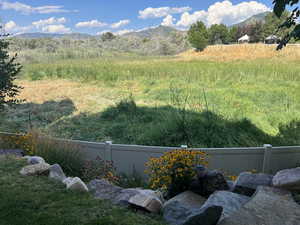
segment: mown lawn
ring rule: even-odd
[[[50,180],[46,177],[24,177],[19,175],[19,171],[26,163],[22,160],[18,160],[11,158],[5,158],[0,156],[0,224],[3,225],[163,225],[161,218],[157,217],[138,214],[126,209],[115,206],[106,201],[94,200],[90,194],[85,194],[72,192],[65,189],[64,185]]]

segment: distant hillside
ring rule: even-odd
[[[172,35],[177,33],[178,34],[185,34],[185,32],[183,31],[178,30],[172,27],[164,26],[157,26],[159,27],[151,28],[135,32],[131,32],[123,35],[124,36],[135,36],[141,38],[146,38],[151,39],[161,37],[159,38],[165,39],[169,38]]]
[[[74,39],[85,39],[91,37],[92,37],[92,35],[80,33],[61,34],[53,33],[55,34],[47,33],[42,33],[37,32],[33,33],[25,33],[17,35],[14,36],[18,38],[30,39],[47,38],[62,38],[64,37]]]
[[[271,12],[265,12],[263,13],[257,14],[251,17],[240,23],[233,25],[231,26],[235,26],[237,27],[249,25],[254,24],[258,22],[264,23],[265,21],[266,16]]]

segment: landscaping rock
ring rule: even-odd
[[[211,206],[213,207],[206,208],[202,208],[198,213],[193,215],[186,219],[188,220],[182,225],[216,225],[218,222],[222,214],[222,207],[218,206]]]
[[[194,214],[199,211],[205,202],[206,200],[205,198],[201,196],[190,191],[186,191],[176,196],[164,203],[163,208],[163,215],[165,219],[169,224],[174,225],[179,225],[184,223],[188,217]]]
[[[263,186],[259,186],[255,194],[251,200],[247,203],[238,211],[234,213],[230,216],[222,220],[218,225],[300,225],[300,206],[294,201],[290,192],[280,189],[271,187]]]
[[[49,174],[49,178],[57,180],[62,182],[62,181],[66,179],[66,177],[62,169],[59,164],[55,164],[51,166],[49,170],[50,171]]]
[[[198,178],[193,180],[190,186],[190,190],[200,195],[205,197],[209,197],[210,195],[216,191],[223,190],[229,190],[229,187],[226,180],[221,172],[214,170],[216,171],[210,171],[205,174],[202,178],[200,177],[196,177]]]
[[[239,175],[235,183],[233,192],[251,197],[255,192],[258,186],[271,186],[273,177],[272,175],[260,173],[261,174],[253,174],[248,172],[244,172]]]
[[[100,180],[92,180],[88,185],[89,190],[92,192],[95,198],[105,200],[110,200],[112,203],[124,206],[128,206],[129,204],[129,199],[135,195],[140,194],[139,189],[124,189],[115,185],[111,184],[111,183],[104,179]]]
[[[65,183],[67,187],[67,189],[75,191],[88,192],[89,190],[85,183],[79,178],[78,177],[72,178],[70,177],[65,179],[64,178],[63,183]]]
[[[34,164],[45,163],[45,161],[42,157],[36,156],[29,157],[31,156],[27,157],[27,160],[28,164]]]
[[[140,193],[135,195],[129,199],[129,203],[140,208],[142,208],[150,212],[154,213],[158,213],[161,211],[162,207],[162,203],[157,196],[156,196],[151,193],[152,194],[142,193],[144,194]]]
[[[237,211],[250,200],[250,197],[245,196],[234,193],[227,191],[217,191],[210,196],[203,206],[204,208],[208,208],[212,206],[220,206],[223,208],[223,212],[221,218],[222,219],[229,216],[235,212]]]
[[[300,167],[296,168],[283,170],[278,172],[274,177],[272,182],[274,187],[282,188],[293,191],[300,191]]]
[[[232,191],[234,190],[235,186],[235,182],[230,180],[227,180],[228,188],[229,186],[229,191],[233,192]]]
[[[20,172],[21,175],[29,176],[38,175],[48,175],[49,173],[50,165],[46,163],[38,163],[40,164],[29,165],[22,168]]]

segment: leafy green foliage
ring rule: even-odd
[[[297,6],[289,15],[285,20],[285,22],[280,25],[278,29],[286,28],[291,30],[282,38],[282,39],[280,43],[277,48],[277,49],[281,49],[292,39],[299,40],[300,38],[300,25],[297,21],[300,15],[300,10]],[[274,6],[273,10],[277,17],[283,17],[287,6],[291,7],[295,5],[300,1],[298,0],[274,0],[273,2]]]
[[[229,31],[226,25],[222,24],[214,24],[208,29],[209,35],[209,43],[212,44],[228,44],[230,41],[230,36]]]
[[[6,105],[11,105],[17,103],[16,97],[19,93],[19,91],[20,87],[14,84],[14,82],[17,77],[17,76],[21,70],[21,65],[15,62],[16,58],[16,55],[12,57],[10,57],[8,52],[9,44],[9,42],[4,38],[8,35],[0,35],[0,111]]]
[[[113,33],[109,32],[107,32],[101,35],[101,39],[104,41],[110,41],[116,38],[116,37]]]
[[[208,31],[204,23],[200,21],[197,22],[191,26],[188,32],[188,39],[192,46],[198,50],[198,51],[202,51],[207,47],[209,40],[209,36]]]

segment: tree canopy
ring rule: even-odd
[[[197,22],[191,26],[188,32],[188,39],[192,46],[198,50],[198,51],[202,51],[203,50],[207,47],[209,39],[209,36],[208,31],[204,23],[200,21]]]
[[[8,52],[9,42],[4,38],[8,35],[1,34],[0,37],[0,111],[5,105],[9,105],[17,103],[16,97],[19,93],[19,91],[20,87],[14,84],[14,81],[19,73],[21,69],[21,65],[20,64],[15,62],[16,58],[16,55],[12,57],[10,57]]]
[[[287,18],[284,23],[283,23],[279,26],[279,30],[283,28],[291,29],[290,30],[282,39],[280,43],[276,49],[280,49],[284,47],[291,39],[300,40],[300,25],[297,21],[300,15],[300,9],[296,6],[292,12],[291,12]],[[276,16],[280,18],[284,15],[285,12],[287,7],[292,7],[299,3],[299,0],[274,0],[273,2],[274,6],[273,10]]]

